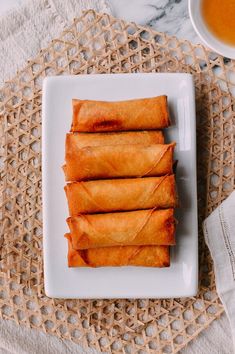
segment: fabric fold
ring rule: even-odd
[[[214,264],[216,283],[217,290],[224,307],[230,323],[235,351],[235,191],[217,208],[211,214],[203,223],[203,229],[206,243],[210,251]]]
[[[46,47],[50,43],[52,39],[58,38],[65,28],[70,25],[75,17],[79,17],[84,10],[93,9],[99,12],[111,13],[110,8],[107,0],[25,0],[7,12],[4,16],[0,17],[0,88],[4,83],[4,81],[11,79],[17,72],[25,67],[28,60],[35,57],[39,53],[41,49]]]

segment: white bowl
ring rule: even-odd
[[[201,0],[189,0],[188,5],[190,18],[194,28],[198,35],[201,39],[205,45],[212,49],[214,51],[228,58],[235,59],[235,46],[232,46],[228,45],[221,41],[211,33],[204,22],[201,10]]]

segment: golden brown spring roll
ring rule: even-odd
[[[140,246],[110,247],[93,249],[81,250],[73,250],[70,234],[65,235],[68,240],[68,267],[94,267],[117,266],[133,266],[156,267],[170,267],[170,254],[168,246]]]
[[[174,175],[173,175],[159,177],[153,177],[126,179],[116,179],[92,181],[70,183],[65,186],[65,190],[67,197],[70,215],[71,216],[75,216],[81,213],[87,214],[92,213],[146,209],[157,208],[171,208],[175,207],[177,203],[175,183]]]
[[[77,147],[82,148],[90,146],[97,146],[114,145],[137,144],[149,145],[154,144],[164,144],[164,137],[163,132],[159,130],[153,131],[147,131],[117,132],[95,133],[96,134],[90,133],[71,133],[67,135],[73,135],[76,141]]]
[[[77,145],[76,140],[73,135],[69,135],[69,138],[66,139],[66,157],[65,155],[66,166],[64,166],[64,170],[67,181],[77,181],[93,179],[103,179],[123,177],[159,176],[167,174],[172,174],[173,154],[174,144],[165,145],[159,144],[151,145],[147,146],[143,145],[121,145],[90,147],[80,149]]]
[[[156,97],[113,102],[73,99],[73,119],[71,129],[72,133],[77,131],[84,132],[116,131],[141,130],[161,129],[169,126],[170,123],[166,96]]]
[[[158,210],[150,209],[137,211],[85,215],[81,214],[75,217],[69,217],[67,221],[70,231],[72,243],[74,249],[84,249],[100,247],[122,246],[161,245],[175,245],[175,230],[174,209]]]

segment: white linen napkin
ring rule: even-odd
[[[15,76],[17,71],[25,67],[28,60],[37,56],[41,49],[47,47],[51,40],[60,36],[63,30],[72,23],[73,18],[79,17],[84,10],[91,9],[101,12],[111,13],[108,0],[18,0],[19,5],[17,4],[3,16],[0,16],[0,88],[5,81]]]
[[[223,304],[230,323],[234,347],[234,353],[235,351],[235,191],[233,191],[229,197],[215,210],[211,214],[203,223],[203,228],[206,244],[208,245],[214,264],[217,291]]]

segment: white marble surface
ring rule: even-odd
[[[144,25],[149,25],[159,31],[166,31],[168,34],[191,40],[195,43],[199,43],[200,41],[193,29],[189,19],[188,10],[188,0],[105,0],[111,5],[113,15],[118,17]],[[232,353],[232,345],[228,319],[223,315],[221,320],[216,321],[194,341],[190,343],[182,352],[186,354],[228,354]],[[27,0],[0,0],[0,16],[10,9],[25,2]],[[7,350],[1,348],[2,343],[0,343],[0,354],[13,353],[19,353],[19,345],[14,334],[14,339],[10,331],[9,342],[18,344],[16,350],[12,347],[7,347]],[[78,348],[77,351],[72,347],[73,343],[67,342],[65,352],[73,354],[77,353],[86,353]],[[41,342],[45,341],[46,352],[51,352],[47,340],[48,336],[44,335]],[[2,330],[6,331],[6,323],[0,321],[0,338]],[[22,337],[25,342],[26,336],[23,327],[16,326],[22,333]],[[59,346],[64,343],[57,338],[54,338],[55,342],[57,341]],[[32,331],[27,329],[29,333],[28,336],[33,339]],[[6,333],[4,332],[3,337],[6,343]]]
[[[187,39],[195,43],[202,43],[193,28],[190,21],[188,10],[188,0],[117,0],[109,0],[112,8],[112,12],[115,17],[119,17],[129,21],[133,21],[139,24],[151,26],[158,31],[167,33],[171,35],[174,35],[182,39]]]
[[[188,8],[188,0],[106,0],[111,6],[113,15],[117,17],[122,18],[128,21],[133,21],[138,24],[151,26],[158,31],[165,32],[183,39],[187,39],[195,43],[199,43],[201,42],[194,30],[189,19]],[[8,10],[23,3],[26,0],[0,0],[0,16],[4,14]]]

